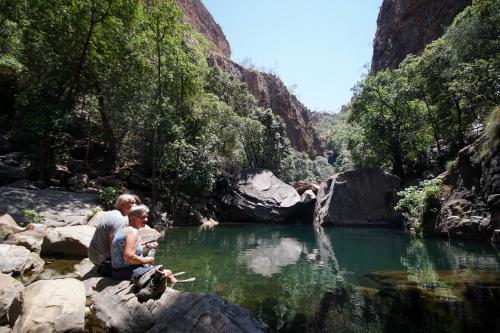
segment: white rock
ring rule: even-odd
[[[13,328],[13,332],[84,332],[85,300],[86,302],[84,286],[82,282],[78,280],[70,278],[71,279],[49,280],[43,280],[35,282],[27,287],[16,296],[9,311],[9,320],[10,324]]]
[[[42,249],[41,253],[44,255],[60,255],[68,257],[74,257],[83,258],[87,256],[87,251],[96,228],[88,225],[75,225],[77,226],[56,227],[58,228],[49,229],[46,236],[43,241]]]
[[[21,246],[13,245],[0,244],[0,272],[8,274],[17,275],[37,273],[41,272],[45,263],[38,254],[30,252],[29,250]]]
[[[14,298],[17,294],[20,291],[24,288],[23,284],[18,281],[10,276],[6,274],[0,273],[0,324],[4,324],[7,323],[7,314],[11,304]]]
[[[6,239],[8,236],[25,230],[25,228],[20,227],[15,221],[9,214],[5,214],[1,216],[0,217],[0,241]]]

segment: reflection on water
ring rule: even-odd
[[[411,299],[409,287],[426,293],[424,299],[432,299],[431,294],[441,302],[448,302],[452,299],[466,300],[464,287],[479,284],[491,289],[499,286],[500,261],[497,252],[486,245],[475,243],[450,242],[442,240],[423,240],[409,238],[396,230],[335,228],[325,229],[302,225],[239,225],[235,226],[218,226],[213,229],[182,228],[173,230],[162,243],[156,260],[175,271],[187,271],[189,275],[198,277],[195,283],[175,286],[183,289],[203,294],[216,292],[226,299],[239,304],[250,310],[256,318],[266,323],[272,331],[317,331],[318,324],[328,316],[320,311],[320,303],[324,305],[333,290],[344,290],[345,300],[366,306],[355,310],[361,313],[374,306],[383,309],[384,295],[390,294],[390,305]],[[375,327],[374,331],[383,331],[383,313],[374,321],[333,308],[337,319],[353,317],[366,323],[355,327]],[[432,309],[423,306],[421,310],[432,313]]]
[[[408,273],[408,280],[411,282],[415,282],[420,288],[434,288],[440,285],[438,276],[436,270],[422,239],[412,239],[406,250],[406,253],[401,258],[401,263],[406,269]]]
[[[253,249],[247,249],[238,254],[237,262],[246,264],[249,269],[256,274],[259,274],[268,277],[275,273],[281,272],[281,268],[295,263],[297,262],[303,250],[303,245],[296,240],[288,238],[275,238],[256,241],[259,245]]]

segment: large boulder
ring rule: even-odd
[[[46,232],[39,230],[27,230],[21,232],[9,235],[7,239],[2,243],[6,244],[17,245],[26,247],[29,250],[38,254],[40,254],[42,245]]]
[[[8,320],[7,315],[9,309],[14,298],[18,293],[20,291],[24,288],[24,285],[9,275],[0,273],[0,325],[7,324]]]
[[[29,250],[21,246],[0,244],[0,271],[3,273],[15,276],[26,274],[36,274],[41,272],[45,263],[38,254],[30,252]]]
[[[86,301],[84,284],[77,279],[69,278],[71,279],[49,280],[41,280],[33,283],[20,292],[13,301],[9,311],[9,321],[11,326],[13,326],[13,332],[84,332],[84,326],[85,304]]]
[[[359,170],[348,171],[334,175],[322,183],[317,198],[314,215],[314,224],[324,226],[398,226],[401,219],[400,215],[393,210],[396,203],[397,194],[400,184],[400,179],[396,176],[387,173],[379,169],[357,169]]]
[[[4,240],[9,236],[18,232],[25,230],[25,228],[19,226],[11,216],[7,214],[3,214],[5,215],[0,216],[0,241]]]
[[[75,267],[78,274],[82,277],[88,296],[94,304],[92,308],[97,318],[105,323],[106,328],[113,332],[200,332],[263,332],[264,330],[248,311],[235,304],[227,302],[216,295],[207,295],[203,296],[188,292],[177,291],[169,287],[158,300],[152,300],[142,303],[138,302],[133,285],[128,281],[118,281],[107,278],[98,277],[95,272],[95,268],[88,259],[84,259],[80,264]]]
[[[51,189],[41,190],[29,190],[20,188],[8,187],[2,187],[2,191],[0,191],[0,212],[7,213],[11,215],[16,221],[23,222],[29,222],[23,214],[23,210],[32,210],[44,218],[42,222],[48,226],[58,227],[61,226],[81,224],[86,224],[85,216],[94,208],[97,207],[96,194],[59,191]]]
[[[242,171],[236,179],[230,182],[225,192],[221,197],[221,204],[220,211],[221,219],[226,221],[245,222],[286,222],[292,219],[300,207],[300,196],[294,188],[275,177],[271,171],[263,169],[250,168]]]
[[[84,225],[78,225],[74,226],[70,226],[54,228],[50,228],[47,232],[47,234],[43,241],[41,255],[51,255],[69,257],[83,258],[87,256],[87,252],[92,238],[95,231],[95,227]]]
[[[155,229],[150,227],[146,225],[146,226],[140,229],[139,230],[140,235],[143,242],[151,242],[156,241],[162,237],[162,234]]]

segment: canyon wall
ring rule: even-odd
[[[441,36],[452,22],[455,16],[459,13],[466,7],[471,4],[471,0],[384,0],[381,6],[377,21],[377,29],[374,41],[374,45],[371,68],[371,73],[376,73],[381,70],[389,68],[392,69],[396,68],[403,59],[409,54],[420,54],[427,45]]]
[[[192,25],[194,29],[203,34],[216,46],[208,60],[210,65],[217,67],[233,76],[248,85],[249,90],[254,96],[261,107],[272,109],[273,113],[280,116],[286,124],[287,134],[293,148],[306,153],[312,158],[324,154],[324,149],[321,140],[309,118],[310,112],[286,87],[278,76],[244,67],[230,60],[230,47],[222,30],[200,0],[176,0],[178,5],[183,9],[185,19]]]
[[[204,35],[214,45],[213,52],[221,56],[230,57],[231,53],[230,46],[220,26],[215,21],[210,13],[200,0],[176,0],[177,5],[182,8],[185,20],[190,23],[193,28]]]

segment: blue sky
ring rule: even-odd
[[[367,70],[372,54],[372,45],[376,27],[376,20],[382,0],[352,0],[348,1],[328,0],[202,0],[217,22],[222,28],[231,46],[232,59],[240,64],[246,57],[250,59],[257,69],[263,68],[274,71],[288,87],[294,87],[293,92],[310,109],[316,111],[339,111],[340,107],[349,101],[352,94],[351,89]]]

